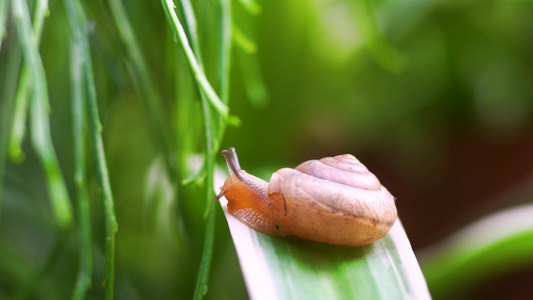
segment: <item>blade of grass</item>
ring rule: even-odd
[[[215,216],[214,206],[210,202],[214,195],[209,188],[206,188],[206,208],[205,212],[206,224],[204,236],[204,241],[199,269],[193,297],[194,300],[202,299],[207,292],[208,287],[207,284],[211,267],[213,252],[215,221]],[[213,183],[214,164],[213,133],[212,114],[208,102],[206,93],[200,93],[203,120],[205,133],[204,135],[205,141],[204,166],[206,173],[206,187]],[[191,4],[188,0],[184,0],[179,2],[181,3],[188,31],[188,36],[190,36],[192,41],[191,48],[196,57],[199,68],[203,71],[202,55],[201,55],[195,15]],[[200,83],[197,79],[196,84],[200,88]]]
[[[219,70],[219,79],[221,83],[221,99],[226,105],[229,101],[230,83],[230,65],[232,49],[232,39],[233,35],[231,7],[231,0],[220,0],[221,12],[221,18],[220,22],[223,26],[220,26],[221,34],[220,32],[221,41],[221,45],[219,53],[219,61],[220,65]]]
[[[201,168],[206,170],[206,209],[205,211],[206,223],[203,248],[199,270],[193,299],[201,299],[206,293],[213,252],[215,215],[214,206],[212,202],[215,195],[209,187],[213,185],[214,169],[214,158],[218,145],[216,138],[221,137],[222,130],[221,129],[215,137],[215,133],[214,125],[212,121],[213,117],[208,101],[210,96],[205,93],[200,93],[203,121],[204,119],[205,141],[204,166]],[[197,66],[203,75],[204,72],[200,48],[195,15],[191,4],[188,0],[180,1],[181,8],[184,13],[185,22],[188,32],[182,27],[173,10],[172,11],[174,22],[174,32],[180,33],[183,38],[181,42],[187,57],[195,57]],[[228,99],[229,83],[227,82],[229,79],[229,53],[231,37],[231,31],[228,38],[227,26],[231,23],[229,8],[229,2],[221,3],[221,10],[222,14],[221,21],[223,25],[221,34],[222,38],[220,55],[219,78],[221,82],[222,94],[222,103],[227,103]],[[189,45],[186,37],[189,36],[191,41],[190,48],[192,55],[188,55],[185,45]],[[196,82],[199,88],[202,88],[202,84],[196,75]],[[225,115],[222,115],[221,122],[219,128],[223,127]],[[167,17],[169,17],[169,8],[166,6]],[[168,1],[163,3],[168,5]]]
[[[9,137],[13,120],[13,115],[12,111],[14,106],[14,96],[15,90],[21,58],[20,43],[10,42],[7,49],[10,58],[7,63],[5,81],[3,82],[2,99],[0,102],[0,118],[1,116],[0,125],[0,221],[1,219],[1,213],[4,179],[7,157]],[[7,9],[7,4],[5,8]]]
[[[188,0],[181,0],[178,2],[185,19],[185,25],[184,30],[187,36],[190,40],[190,45],[193,52],[197,59],[199,67],[203,70],[203,64],[202,57],[199,51],[199,41],[196,18],[193,10],[192,3]]]
[[[91,236],[89,198],[86,183],[86,175],[85,159],[86,155],[85,146],[85,138],[87,131],[87,119],[86,102],[84,98],[85,92],[83,84],[83,77],[81,73],[83,63],[82,58],[81,49],[79,44],[71,43],[71,69],[72,105],[74,164],[74,176],[76,189],[77,207],[78,216],[80,255],[78,278],[73,292],[72,299],[84,299],[87,291],[92,283],[91,277],[92,269]]]
[[[220,6],[221,14],[219,23],[221,23],[219,36],[221,40],[220,42],[219,57],[218,79],[219,79],[221,90],[221,99],[224,104],[228,105],[230,92],[230,66],[232,50],[232,43],[233,35],[231,7],[231,0],[220,0]],[[226,123],[223,118],[219,118],[218,127],[218,135],[214,147],[216,152],[219,148],[219,143],[222,139],[226,127]]]
[[[206,205],[207,209],[205,234],[204,237],[204,243],[197,281],[193,299],[201,299],[207,292],[207,284],[212,260],[213,250],[215,222],[215,216],[214,205],[210,204],[209,200],[213,201],[215,195],[209,187],[213,185],[214,167],[214,160],[213,137],[210,108],[206,100],[202,98],[202,104],[205,129],[205,139],[206,143],[205,162],[207,170],[206,179]]]
[[[118,226],[115,214],[113,197],[106,163],[102,132],[102,126],[99,119],[96,91],[88,42],[87,24],[86,19],[81,3],[77,0],[65,0],[65,4],[73,32],[74,41],[81,49],[83,73],[82,74],[87,91],[88,118],[94,158],[96,166],[98,181],[100,187],[102,191],[106,220],[105,225],[106,229],[105,248],[105,275],[104,282],[106,299],[113,299],[114,292],[115,239]]]
[[[15,101],[14,122],[13,122],[9,145],[9,152],[11,159],[15,162],[21,162],[24,160],[25,156],[21,149],[21,145],[25,135],[26,119],[28,108],[28,98],[31,91],[30,86],[29,69],[27,63],[24,63],[22,68]],[[33,25],[33,32],[38,45],[40,42],[44,20],[44,19],[48,10],[48,0],[38,0],[34,14]]]
[[[7,139],[8,133],[10,129],[11,117],[11,108],[13,104],[11,100],[11,97],[7,97],[0,105],[0,113],[1,118],[0,129],[0,221],[1,219],[1,213],[3,190],[3,181],[4,177],[6,160],[7,144]]]
[[[26,61],[30,69],[32,77],[33,94],[31,111],[32,125],[32,140],[33,146],[45,170],[48,183],[48,191],[57,223],[62,227],[66,227],[73,223],[72,208],[63,177],[62,176],[50,136],[50,126],[48,117],[49,111],[48,95],[46,79],[44,70],[38,49],[37,40],[32,31],[28,8],[22,0],[12,0],[14,18],[17,23],[17,29],[23,52]]]
[[[227,119],[228,116],[228,108],[220,99],[208,81],[202,68],[198,61],[198,57],[194,55],[193,49],[191,47],[184,29],[179,20],[174,10],[174,4],[172,0],[162,0],[163,7],[173,30],[175,36],[176,36],[180,43],[189,63],[189,67],[194,75],[196,80],[207,97],[207,98],[220,115]]]
[[[205,148],[206,179],[206,216],[206,225],[204,237],[204,242],[201,260],[193,299],[197,300],[202,298],[207,292],[207,286],[211,265],[213,252],[215,221],[215,216],[214,205],[210,202],[214,200],[215,195],[209,187],[213,185],[214,169],[214,158],[213,137],[213,133],[210,108],[205,97],[201,97],[204,122],[206,150]]]
[[[190,45],[193,52],[197,60],[199,68],[205,73],[199,40],[196,18],[193,9],[191,2],[187,0],[180,1],[180,7],[184,14],[186,35],[190,37],[191,44]],[[198,81],[196,81],[196,87],[199,91],[202,113],[204,124],[205,135],[204,136],[207,149],[208,149],[204,155],[208,156],[209,151],[213,151],[212,155],[214,156],[215,149],[209,150],[209,147],[213,148],[213,125],[211,121],[211,116],[212,116],[205,94],[201,92],[201,87]],[[196,179],[203,178],[209,174],[209,166],[208,159],[204,157],[204,165],[200,168],[200,172],[196,174]],[[209,214],[211,201],[207,198],[204,218]],[[205,174],[201,173],[205,171]]]
[[[190,157],[196,150],[196,145],[205,138],[199,134],[190,134],[194,132],[199,132],[202,121],[201,118],[201,107],[199,107],[196,98],[198,94],[188,67],[182,67],[186,65],[186,59],[183,54],[178,52],[172,57],[177,60],[172,66],[177,69],[175,78],[173,79],[176,97],[174,99],[174,110],[172,114],[172,126],[175,137],[175,158],[181,182],[176,186],[185,185],[194,182],[199,182],[205,178],[206,172],[205,161],[200,168],[191,173],[191,168],[188,166]],[[177,201],[181,211],[186,211],[185,205],[184,201]],[[169,41],[169,48],[175,48],[175,43]]]
[[[219,53],[219,61],[218,78],[221,88],[221,100],[226,106],[229,100],[229,72],[231,53],[231,10],[229,2],[221,1],[221,20],[222,26],[220,26],[221,47]],[[206,94],[200,93],[204,123],[204,127],[206,131],[206,145],[211,144],[208,148],[212,148],[210,155],[214,158],[219,148],[218,141],[221,141],[226,122],[239,122],[230,116],[227,118],[220,118],[217,124],[218,130],[216,137],[214,134],[215,130],[212,121],[212,114],[207,103]],[[189,0],[184,0],[179,2],[184,15],[187,33],[191,41],[191,48],[197,60],[199,66],[204,73],[204,69],[197,30],[197,24],[193,8]],[[204,165],[192,180],[197,180],[205,177],[203,173],[209,168]],[[208,198],[205,213],[205,217],[209,212],[212,201]],[[205,164],[207,165],[208,160],[204,159]],[[197,83],[198,88],[200,88],[198,81]]]
[[[28,108],[28,95],[29,89],[28,87],[29,81],[27,65],[24,63],[22,71],[21,79],[19,83],[15,99],[14,112],[13,124],[11,128],[9,143],[9,155],[12,161],[19,163],[25,159],[25,155],[21,149],[21,145],[25,135],[26,129],[26,124]]]
[[[0,1],[0,51],[1,51],[4,38],[6,35],[6,26],[8,13],[9,7],[9,1],[5,0],[6,1]]]
[[[0,51],[1,53],[2,45],[5,36],[7,35],[6,30],[7,19],[9,7],[9,1],[5,0],[7,1],[1,1],[0,4]]]
[[[214,205],[211,205],[207,215],[205,233],[204,242],[200,266],[199,268],[196,285],[193,298],[194,300],[202,299],[207,292],[208,287],[207,284],[211,267],[212,258],[213,254],[214,234],[215,224],[215,216]],[[207,199],[208,198],[214,199],[215,194],[213,193],[211,189],[206,188]],[[212,171],[208,170],[206,184],[214,182],[208,178],[212,175]],[[208,162],[208,168],[210,163],[214,165],[214,161]]]

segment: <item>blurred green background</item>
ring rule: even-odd
[[[266,179],[279,167],[293,167],[305,160],[345,153],[355,154],[397,198],[398,212],[415,252],[440,240],[480,216],[516,204],[532,202],[533,190],[533,2],[529,1],[396,1],[343,1],[323,0],[301,1],[240,1],[231,1],[233,37],[229,106],[231,115],[239,117],[240,126],[228,126],[219,148],[236,147],[243,169]],[[139,75],[118,30],[122,22],[113,17],[109,1],[81,1],[88,21],[89,39],[109,173],[119,227],[116,245],[115,291],[117,299],[189,299],[193,294],[204,239],[205,179],[182,186],[181,182],[194,174],[194,158],[202,159],[204,133],[199,98],[181,50],[177,44],[159,1],[128,1],[123,4],[149,72]],[[24,159],[6,155],[0,221],[0,298],[62,299],[70,297],[78,271],[79,241],[74,229],[59,229],[55,222],[46,191],[45,175],[28,138],[22,144]],[[40,52],[46,73],[51,109],[51,133],[59,163],[70,194],[74,194],[71,98],[69,49],[71,30],[63,2],[52,0],[44,23]],[[217,205],[215,247],[207,299],[245,299],[247,295],[227,226]],[[0,50],[0,104],[4,139],[11,110],[6,110],[14,99],[23,58],[8,0],[2,0],[5,31]],[[213,0],[193,0],[206,75],[219,93],[220,4]],[[103,296],[104,234],[104,212],[92,159],[88,161],[94,267],[93,282],[86,299],[98,299]],[[468,299],[533,297],[529,283],[533,278],[533,270],[527,268],[504,274],[495,273],[485,284],[458,293]],[[146,96],[136,89],[147,79],[153,82],[161,109],[161,128],[154,126],[144,105]],[[165,152],[157,140],[162,131],[171,141],[172,160],[165,160]],[[175,178],[164,172],[170,163],[177,171]],[[31,12],[35,1],[27,0]]]

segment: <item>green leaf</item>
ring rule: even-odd
[[[440,298],[453,296],[453,294],[480,284],[488,279],[512,271],[533,267],[533,259],[531,255],[533,251],[533,203],[512,208],[486,216],[461,230],[442,242],[422,252],[420,261],[427,279],[428,284],[433,294]]]
[[[397,221],[389,233],[382,239],[372,244],[360,247],[339,246],[301,240],[274,237],[254,231],[236,219],[227,212],[226,201],[223,197],[221,201],[239,259],[246,284],[251,299],[427,299],[431,298],[425,281],[400,220]],[[218,180],[216,187],[222,186],[222,180]]]

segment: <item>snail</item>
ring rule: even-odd
[[[241,169],[234,147],[221,152],[227,163],[230,174],[216,197],[217,201],[224,195],[228,202],[227,206],[228,212],[250,228],[266,234],[288,238],[298,238],[338,245],[359,246],[371,243],[384,237],[392,227],[397,217],[397,212],[394,198],[372,173],[352,155],[347,154],[306,161],[294,169],[284,168],[274,172],[269,183],[248,173]]]

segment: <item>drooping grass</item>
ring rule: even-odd
[[[74,181],[76,190],[80,264],[78,278],[73,296],[74,300],[83,298],[91,283],[92,262],[91,255],[91,230],[89,220],[90,216],[84,164],[86,164],[84,139],[86,128],[85,122],[89,122],[98,181],[103,194],[106,217],[106,240],[105,255],[106,259],[105,278],[105,294],[108,299],[113,298],[114,274],[114,241],[117,228],[111,189],[109,182],[101,133],[102,128],[99,120],[96,102],[96,93],[89,49],[87,41],[87,25],[83,8],[78,1],[64,1],[72,32],[71,53],[71,78],[72,112],[74,139]],[[205,187],[213,186],[214,163],[228,118],[226,105],[229,97],[229,80],[230,52],[232,40],[231,31],[231,15],[229,1],[221,1],[220,6],[220,34],[220,46],[218,64],[218,78],[220,90],[220,98],[207,81],[201,55],[196,22],[191,3],[183,0],[182,7],[187,13],[186,23],[189,36],[194,37],[193,47],[183,46],[195,81],[195,87],[199,92],[204,131],[204,166],[198,179],[205,178]],[[167,149],[168,145],[168,138],[165,133],[162,110],[159,104],[159,93],[150,80],[150,73],[143,59],[121,3],[113,0],[110,4],[120,36],[127,47],[131,62],[130,73],[143,100],[148,115],[154,128],[155,137],[159,142],[159,148]],[[14,161],[20,161],[24,158],[21,148],[25,133],[26,113],[29,107],[34,111],[34,106],[25,100],[28,95],[42,95],[46,88],[46,82],[35,87],[27,81],[36,77],[25,71],[27,67],[23,66],[19,82],[16,100],[15,119],[11,136],[11,156]],[[195,297],[200,298],[206,293],[213,252],[213,247],[215,216],[214,195],[212,188],[205,188],[205,218],[206,222],[204,243],[198,275]],[[34,26],[42,30],[42,16],[34,22]],[[44,73],[33,64],[28,62],[31,71]],[[181,32],[180,38],[185,38],[184,28],[174,29],[176,33]],[[38,152],[46,148],[41,144],[34,149]],[[25,44],[37,49],[27,38]],[[32,122],[35,122],[36,116],[32,115]],[[6,119],[7,124],[11,124],[11,119]],[[17,5],[26,4],[20,0]],[[13,111],[8,107],[6,102],[7,111]],[[188,45],[187,40],[181,45]],[[38,55],[38,50],[31,54]],[[51,195],[52,200],[58,198]],[[166,166],[171,166],[170,160]],[[47,11],[42,9],[35,12]]]
[[[18,34],[22,47],[23,53],[31,74],[33,91],[30,113],[31,117],[31,136],[33,146],[40,159],[46,174],[46,178],[48,181],[48,190],[54,213],[58,224],[63,227],[71,225],[73,221],[72,212],[72,208],[65,184],[52,143],[50,134],[48,92],[46,77],[38,49],[38,45],[36,36],[32,29],[27,4],[21,0],[12,0],[13,16],[17,24]],[[47,1],[40,1],[38,7],[44,17],[47,5]]]
[[[25,135],[25,130],[28,107],[28,100],[31,93],[30,86],[30,71],[26,62],[22,67],[22,68],[15,100],[15,105],[12,129],[9,139],[9,152],[12,160],[16,162],[20,162],[24,160],[24,154],[21,149],[21,145]],[[48,1],[42,0],[37,1],[33,22],[33,30],[34,36],[38,45],[41,37],[44,20],[48,7]]]
[[[102,191],[102,194],[106,218],[105,225],[105,275],[104,282],[106,299],[113,299],[114,295],[115,261],[115,241],[118,225],[115,214],[114,203],[106,161],[102,133],[102,126],[100,120],[98,111],[97,98],[91,59],[88,43],[88,39],[86,18],[80,2],[76,0],[71,1],[66,0],[65,4],[73,32],[73,42],[79,47],[82,63],[82,76],[87,92],[87,114],[91,136],[91,142],[99,185]]]
[[[84,299],[86,293],[92,283],[92,266],[91,233],[90,214],[89,197],[87,188],[86,165],[86,149],[85,137],[87,133],[87,114],[84,83],[84,75],[82,74],[83,66],[81,47],[80,43],[72,43],[71,48],[71,58],[70,63],[72,94],[73,137],[74,157],[74,180],[76,189],[76,193],[78,226],[79,252],[79,268],[77,282],[71,299]]]
[[[14,51],[16,54],[11,57],[11,59],[7,65],[6,71],[8,75],[3,83],[6,88],[1,95],[4,100],[0,104],[0,115],[1,119],[0,124],[0,220],[1,220],[3,189],[3,183],[5,172],[6,160],[6,156],[8,149],[8,138],[11,130],[13,117],[11,112],[13,108],[14,103],[12,95],[14,89],[8,87],[15,87],[16,76],[11,75],[15,73],[20,60],[20,51]],[[8,5],[9,1],[2,1],[0,4],[0,52],[1,48],[2,42],[6,33],[5,30],[9,6]],[[10,48],[19,48],[18,43],[12,43]]]
[[[9,1],[1,1],[0,4],[0,51],[2,48],[2,43],[6,34],[6,26],[8,13],[9,7]]]
[[[174,4],[172,0],[162,0],[164,9],[173,31],[176,39],[178,39],[187,59],[189,66],[202,90],[209,101],[224,118],[228,118],[228,109],[226,105],[222,103],[219,96],[216,93],[207,79],[201,65],[198,61],[197,57],[192,49],[185,31],[174,10]]]
[[[205,186],[206,207],[205,212],[206,223],[202,255],[193,299],[200,299],[206,294],[213,252],[215,221],[214,192],[211,188],[214,182],[214,176],[215,156],[219,147],[219,142],[223,135],[227,116],[227,109],[221,110],[225,108],[229,99],[229,71],[231,52],[231,9],[229,1],[222,0],[219,4],[221,9],[220,25],[221,46],[219,52],[219,67],[218,78],[220,82],[222,97],[218,97],[205,78],[205,74],[200,47],[195,15],[191,4],[188,0],[180,1],[188,32],[181,24],[175,12],[171,1],[163,0],[163,5],[173,31],[178,38],[188,60],[191,70],[195,75],[197,87],[202,91],[200,95],[205,134],[204,136],[205,144],[204,160]],[[210,104],[214,105],[219,116],[213,117]],[[191,37],[190,43],[187,37]]]

